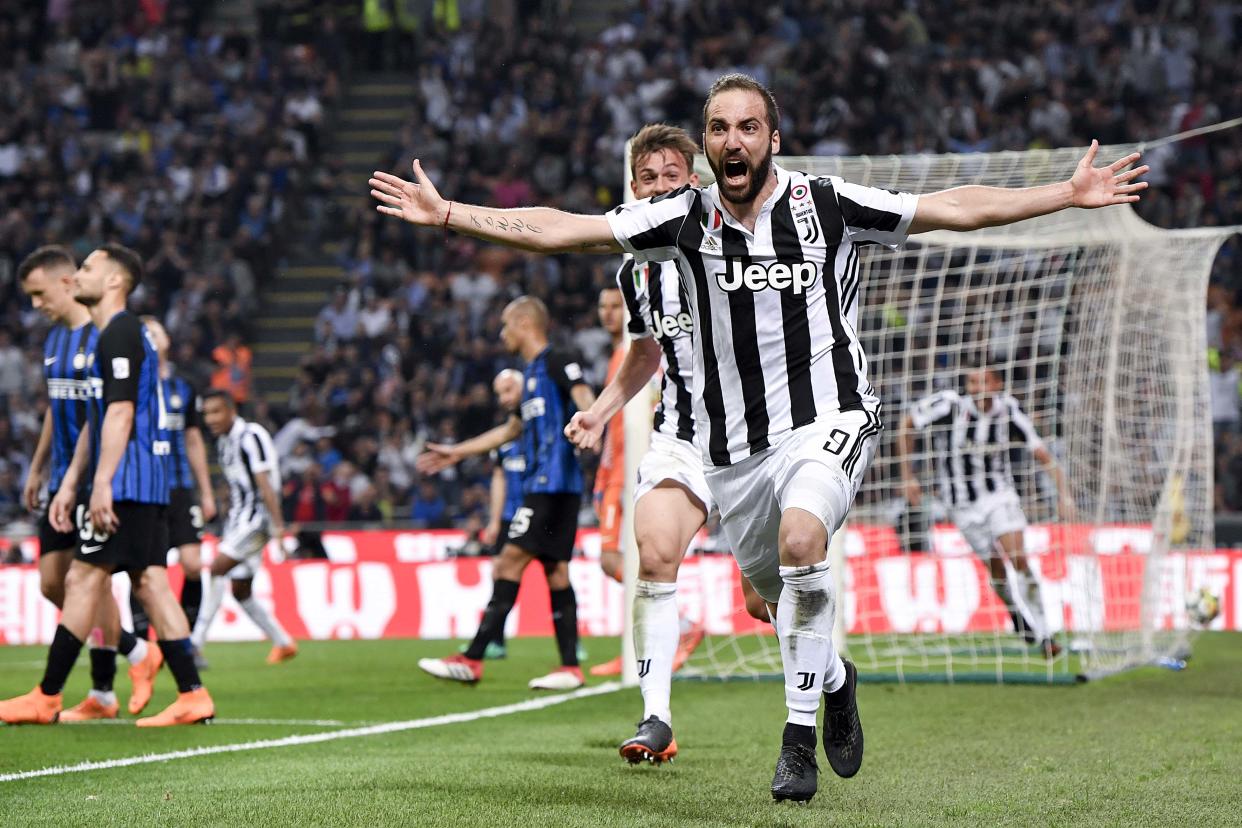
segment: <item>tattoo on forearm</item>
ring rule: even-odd
[[[507,233],[512,232],[518,233],[527,232],[537,234],[544,232],[541,227],[524,221],[518,218],[509,219],[502,216],[495,218],[486,215],[481,218],[473,213],[468,213],[469,217],[474,227],[481,230],[485,227]]]

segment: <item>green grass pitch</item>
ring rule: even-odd
[[[862,685],[859,696],[867,743],[863,771],[851,781],[834,778],[821,754],[820,792],[809,806],[775,805],[767,793],[785,711],[779,683],[674,683],[674,725],[682,753],[673,765],[628,767],[615,751],[642,713],[637,689],[581,698],[540,710],[379,735],[0,782],[0,825],[282,825],[577,826],[804,825],[1236,825],[1242,794],[1242,635],[1225,633],[1200,636],[1189,668],[1181,674],[1149,668],[1078,687]],[[254,741],[491,708],[537,697],[524,684],[552,664],[553,644],[537,639],[512,642],[508,660],[489,663],[483,684],[473,688],[437,682],[416,670],[416,658],[453,651],[441,641],[309,642],[290,664],[268,667],[261,644],[212,645],[207,683],[216,699],[219,724],[148,731],[118,724],[0,727],[0,775],[82,762]],[[0,647],[0,695],[28,691],[41,673],[43,648]],[[88,663],[81,658],[65,697],[74,704],[88,688]],[[164,672],[150,710],[171,700],[171,681]],[[616,640],[587,641],[596,657],[615,653]],[[125,699],[129,683],[122,670],[117,689]]]

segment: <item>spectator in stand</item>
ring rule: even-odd
[[[448,506],[442,494],[441,488],[434,480],[425,480],[419,484],[418,491],[412,502],[410,509],[410,519],[417,528],[443,528],[447,525],[448,511]]]
[[[249,401],[251,393],[251,378],[253,355],[249,347],[243,344],[240,332],[233,330],[225,335],[223,343],[212,350],[212,357],[217,367],[211,378],[211,387],[228,391],[234,400],[240,405]]]

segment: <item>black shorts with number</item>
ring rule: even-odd
[[[180,547],[184,545],[201,543],[204,523],[201,507],[196,501],[193,490],[186,488],[172,488],[169,493],[170,499],[167,511],[168,539],[170,547]]]
[[[91,524],[87,502],[84,498],[77,506],[74,522],[78,528],[78,543],[75,555],[76,559],[116,571],[140,570],[152,566],[166,566],[169,547],[166,505],[125,501],[114,502],[113,508],[119,524],[117,531],[111,534],[96,531]]]
[[[39,520],[38,529],[40,556],[51,553],[64,552],[71,552],[76,548],[77,537],[77,531],[61,532],[53,527],[50,522],[50,504],[57,493],[50,492],[48,498],[49,508],[44,511]]]
[[[572,558],[576,537],[581,496],[575,493],[554,493],[550,494],[527,494],[509,524],[507,542],[517,546],[540,560],[553,562],[568,561]]]

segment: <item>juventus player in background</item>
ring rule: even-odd
[[[524,296],[511,301],[502,314],[501,339],[506,349],[526,360],[519,410],[503,424],[458,444],[427,444],[427,451],[417,459],[417,470],[424,475],[436,474],[470,456],[486,453],[508,442],[520,439],[526,464],[522,480],[523,502],[510,521],[507,542],[493,563],[493,593],[475,636],[465,651],[442,659],[420,658],[418,666],[435,677],[473,684],[482,679],[484,650],[502,628],[518,596],[521,579],[527,566],[536,559],[542,564],[549,586],[553,623],[562,666],[529,682],[531,689],[568,690],[582,686],[584,682],[578,659],[577,603],[568,572],[575,542],[583,479],[573,448],[562,432],[575,408],[582,410],[594,403],[594,394],[583,378],[580,365],[566,354],[548,346],[548,311],[540,299]]]
[[[177,548],[184,577],[180,602],[191,630],[195,626],[202,598],[201,571],[201,540],[205,523],[214,519],[216,508],[208,467],[205,444],[200,426],[201,404],[197,393],[185,379],[175,374],[169,359],[170,339],[162,324],[152,316],[144,316],[143,322],[155,346],[159,361],[160,380],[170,440],[170,471],[172,479],[167,514],[170,547]],[[136,596],[130,595],[135,635],[145,640],[148,636],[148,620]],[[199,669],[206,668],[206,662],[196,653]],[[196,485],[198,490],[197,503],[195,496]]]
[[[226,390],[214,389],[203,394],[203,422],[216,440],[219,465],[230,489],[230,504],[215,558],[211,566],[211,584],[193,631],[192,640],[196,652],[201,654],[211,625],[231,581],[233,595],[247,614],[274,644],[267,658],[267,664],[276,664],[297,656],[298,646],[276,619],[253,595],[253,580],[262,564],[263,550],[271,539],[282,540],[285,531],[278,493],[281,487],[278,457],[270,436],[264,426],[249,422],[238,416],[233,398]]]
[[[879,401],[866,375],[867,362],[857,335],[858,245],[873,243],[899,247],[909,234],[941,229],[966,230],[1005,224],[1074,207],[1091,208],[1136,201],[1145,183],[1132,183],[1146,168],[1124,171],[1139,158],[1137,152],[1101,169],[1093,166],[1098,147],[1094,141],[1069,181],[1024,189],[966,186],[921,196],[853,185],[836,178],[786,171],[771,160],[780,149],[779,110],[769,90],[747,75],[729,74],[715,81],[704,105],[704,150],[718,181],[708,188],[684,187],[657,199],[624,205],[603,216],[576,215],[541,207],[504,210],[445,201],[415,160],[415,183],[378,171],[369,182],[380,213],[536,252],[629,252],[640,262],[678,260],[694,316],[695,408],[709,487],[739,566],[761,596],[776,607],[775,620],[782,654],[788,715],[771,790],[777,800],[808,801],[816,791],[815,725],[821,694],[825,703],[823,739],[829,763],[839,776],[852,777],[862,765],[863,735],[856,707],[856,669],[836,653],[831,638],[836,605],[827,559],[828,538],[841,525],[877,445]]]
[[[966,397],[948,389],[919,399],[902,419],[896,446],[906,498],[916,508],[922,501],[922,487],[910,463],[913,446],[913,430],[931,430],[942,497],[952,519],[976,555],[988,565],[992,586],[1003,602],[1019,634],[1030,644],[1038,644],[1046,658],[1055,657],[1060,651],[1045,620],[1040,586],[1023,551],[1023,531],[1027,524],[1014,483],[1009,461],[1010,447],[1023,444],[1051,475],[1057,488],[1062,519],[1073,519],[1074,507],[1065,476],[1015,398],[1005,393],[1003,379],[996,369],[978,368],[967,374]],[[1013,568],[1007,573],[1006,560]]]
[[[61,707],[61,691],[87,636],[100,603],[108,598],[112,572],[126,570],[156,628],[163,637],[158,644],[179,688],[178,698],[160,714],[137,720],[137,726],[146,727],[196,723],[214,717],[214,702],[201,682],[191,653],[188,624],[168,584],[166,569],[167,535],[164,514],[168,498],[168,436],[163,426],[156,353],[138,318],[125,309],[127,298],[142,278],[142,260],[135,252],[119,245],[107,244],[90,253],[75,276],[75,299],[90,309],[92,320],[100,331],[96,352],[88,360],[90,385],[89,428],[82,431],[73,458],[51,507],[51,524],[61,532],[70,531],[76,521],[80,542],[67,575],[64,611],[49,651],[46,671],[40,685],[26,695],[0,703],[0,719],[9,722],[55,722]],[[89,505],[77,503],[77,483],[89,481]]]
[[[40,583],[43,595],[59,609],[63,609],[65,577],[77,543],[77,532],[60,532],[51,525],[47,508],[40,511],[40,493],[46,483],[48,504],[57,494],[72,458],[81,431],[86,424],[89,395],[88,359],[96,350],[98,332],[91,321],[89,309],[73,298],[73,278],[78,266],[70,250],[56,245],[37,248],[18,267],[18,281],[35,309],[43,313],[54,324],[44,344],[44,372],[47,383],[48,406],[23,493],[23,502],[33,512],[39,511]],[[110,593],[101,603],[95,622],[101,638],[90,647],[92,690],[86,699],[60,716],[61,721],[116,717],[119,710],[113,691],[116,655],[119,650],[131,663],[130,672],[134,688],[129,704],[132,712],[140,712],[150,698],[153,680],[163,660],[157,648],[150,647],[122,628],[116,603]]]

